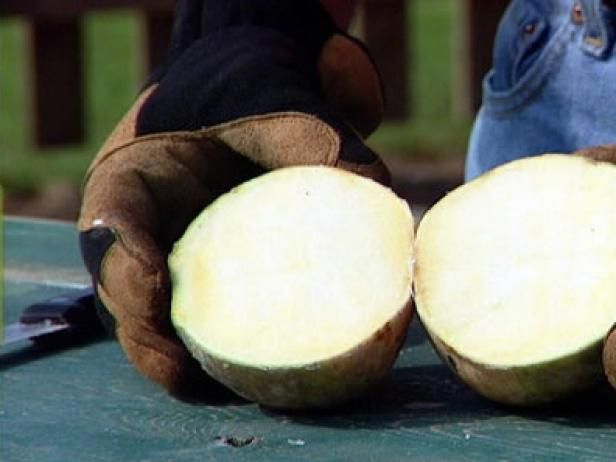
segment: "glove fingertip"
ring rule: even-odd
[[[160,337],[155,334],[141,333],[141,337],[149,336],[158,337],[145,342],[137,341],[129,335],[120,327],[117,331],[119,341],[126,355],[142,375],[163,387],[172,396],[185,402],[199,402],[211,404],[230,401],[240,399],[234,394],[221,384],[210,377],[202,370],[198,363],[179,342],[173,340]],[[147,343],[159,344],[160,348],[154,348]]]
[[[612,145],[602,145],[600,146],[595,146],[583,149],[576,152],[575,154],[595,161],[604,162],[608,162],[616,164],[616,146]]]

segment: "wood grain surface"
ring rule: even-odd
[[[26,343],[0,350],[0,460],[4,462],[136,461],[151,462],[208,461],[479,461],[613,461],[616,450],[616,394],[606,385],[553,407],[536,410],[521,410],[497,406],[480,398],[455,379],[435,355],[416,319],[390,380],[363,400],[331,412],[298,414],[274,412],[240,400],[215,404],[189,404],[174,400],[133,371],[115,342],[106,340],[59,352],[40,351]],[[76,234],[71,224],[9,220],[5,227],[5,322],[14,321],[25,306],[44,297],[55,295],[88,283],[78,254]]]

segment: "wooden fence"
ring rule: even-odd
[[[85,132],[82,27],[81,17],[93,11],[120,9],[139,10],[141,21],[141,33],[146,65],[144,73],[156,66],[164,55],[172,24],[173,0],[0,0],[0,17],[19,15],[27,19],[30,36],[28,50],[30,67],[28,74],[32,105],[31,112],[33,143],[40,147],[69,143],[82,142]],[[386,116],[391,119],[401,119],[409,116],[410,103],[408,50],[414,45],[409,40],[406,10],[413,0],[362,0],[362,26],[363,36],[372,52],[384,78],[388,107]],[[455,0],[456,50],[454,56],[456,67],[454,113],[461,117],[471,117],[480,104],[481,80],[491,63],[492,43],[498,21],[509,0]]]

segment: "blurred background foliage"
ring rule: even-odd
[[[86,17],[84,31],[86,111],[86,141],[81,145],[38,150],[30,141],[26,40],[26,24],[17,19],[0,20],[0,182],[8,192],[24,194],[39,192],[47,183],[61,181],[79,185],[87,167],[98,147],[131,103],[140,86],[140,71],[142,63],[139,51],[137,17],[130,12],[93,13]],[[437,160],[463,156],[470,125],[470,121],[455,121],[451,115],[452,47],[453,0],[415,0],[408,12],[410,40],[409,55],[412,102],[411,117],[401,122],[387,122],[370,138],[369,142],[381,155],[412,160]]]

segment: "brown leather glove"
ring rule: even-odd
[[[612,163],[616,164],[616,145],[602,145],[600,146],[595,146],[582,149],[575,152],[574,154],[591,159],[597,161],[603,161]]]
[[[152,77],[149,85],[103,146],[87,173],[79,225],[83,255],[103,310],[111,314],[114,331],[129,360],[145,375],[178,397],[208,399],[216,397],[219,386],[208,378],[177,337],[170,322],[170,281],[166,261],[170,249],[196,215],[221,194],[265,170],[299,164],[322,164],[349,169],[387,184],[390,175],[381,161],[361,140],[379,124],[383,103],[380,81],[370,58],[362,46],[335,28],[317,0],[288,1],[284,0],[188,0],[179,2],[169,63]]]

